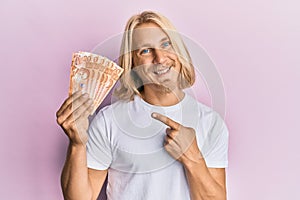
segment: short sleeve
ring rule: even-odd
[[[96,116],[92,121],[89,127],[88,132],[89,138],[87,144],[87,164],[88,168],[96,169],[99,170],[103,170],[108,169],[112,161],[112,157],[111,146],[108,135],[109,135],[109,131],[102,111],[99,111],[99,112]]]
[[[207,167],[212,168],[223,168],[228,167],[228,147],[229,133],[226,125],[224,121],[218,113],[214,112],[213,112],[211,120],[211,125],[206,138],[205,139],[202,152],[206,162]]]

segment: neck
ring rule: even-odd
[[[142,99],[148,103],[153,105],[164,106],[170,106],[174,105],[178,103],[184,98],[184,94],[182,90],[176,89],[172,91],[169,91],[165,89],[159,88],[161,89],[157,89],[152,88],[157,86],[144,85],[144,91],[140,94],[142,94]]]

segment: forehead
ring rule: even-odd
[[[139,26],[135,29],[133,31],[133,47],[134,49],[138,49],[144,46],[155,46],[160,44],[164,39],[168,39],[168,35],[157,25],[154,23],[147,23]]]

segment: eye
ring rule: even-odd
[[[171,42],[169,41],[165,41],[167,42],[163,42],[162,46],[165,47],[167,47],[171,45]]]
[[[150,50],[152,49],[147,48],[149,49],[145,49],[141,50],[140,54],[145,54],[150,53]]]

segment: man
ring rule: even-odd
[[[191,86],[194,82],[195,77],[194,70],[189,54],[182,40],[168,19],[156,12],[144,12],[132,17],[127,23],[122,43],[119,62],[124,71],[121,80],[121,86],[115,93],[121,100],[100,110],[89,126],[88,117],[92,109],[92,103],[87,94],[75,93],[66,100],[57,112],[57,120],[70,140],[67,156],[61,178],[62,188],[65,199],[96,199],[108,174],[107,199],[118,200],[164,199],[181,200],[221,200],[226,199],[225,167],[227,163],[228,133],[227,129],[219,115],[209,108],[198,102],[183,91],[183,89]]]

